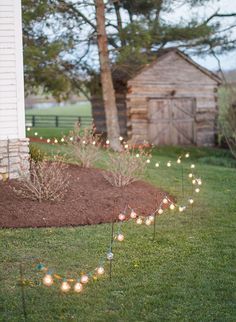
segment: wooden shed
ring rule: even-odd
[[[217,113],[217,90],[220,83],[220,78],[215,74],[196,63],[185,54],[176,48],[170,48],[159,53],[156,60],[150,64],[140,69],[140,71],[130,78],[126,76],[117,77],[113,77],[114,84],[118,105],[120,125],[122,134],[126,134],[135,143],[140,143],[145,141],[157,145],[187,145],[210,146],[214,145],[215,141]],[[104,131],[105,121],[103,124],[103,129],[101,129],[101,119],[105,120],[103,105],[100,99],[93,97],[96,101],[96,105],[92,99],[94,121],[98,129]]]

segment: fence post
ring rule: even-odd
[[[35,115],[32,115],[32,127],[35,127]]]
[[[58,127],[59,125],[59,120],[58,116],[55,116],[55,126]]]

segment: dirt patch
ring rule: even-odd
[[[164,192],[145,182],[138,181],[122,189],[111,186],[102,176],[101,170],[97,169],[84,169],[71,164],[67,170],[70,174],[70,185],[68,191],[63,200],[56,202],[45,201],[41,203],[25,199],[22,199],[15,194],[12,188],[20,183],[13,180],[9,182],[0,182],[0,227],[33,227],[72,226],[96,224],[107,222],[117,219],[119,212],[123,210],[128,203],[138,214],[148,215],[155,209],[157,202],[160,202],[165,194]]]

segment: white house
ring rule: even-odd
[[[0,179],[13,178],[17,178],[22,173],[28,170],[28,140],[25,136],[25,123],[24,100],[23,62],[22,34],[21,13],[21,0],[0,0]]]

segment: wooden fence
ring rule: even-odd
[[[73,127],[76,122],[79,122],[82,127],[90,126],[92,124],[93,120],[92,116],[78,116],[58,115],[26,115],[26,125],[27,127],[48,128],[73,128]]]

